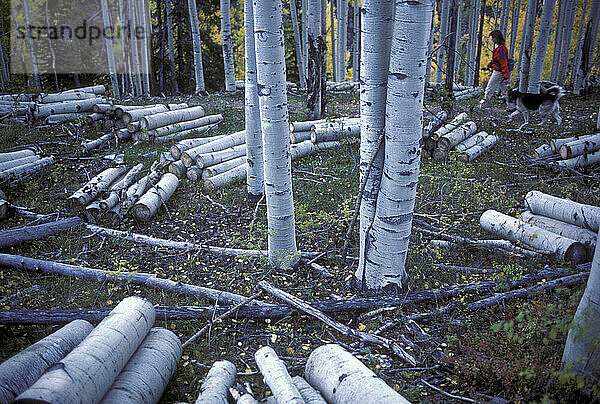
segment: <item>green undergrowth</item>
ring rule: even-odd
[[[565,266],[549,257],[536,260],[465,248],[436,248],[415,233],[410,246],[406,266],[409,278],[406,290],[415,291],[489,280],[499,281],[494,290],[405,306],[359,321],[359,312],[334,315],[337,320],[368,333],[402,314],[434,310],[452,303],[457,305],[451,315],[418,322],[435,340],[420,351],[412,352],[425,370],[397,370],[407,366],[381,347],[361,346],[358,353],[367,365],[412,402],[438,402],[447,399],[418,383],[423,377],[450,393],[472,397],[479,392],[516,401],[543,401],[568,402],[579,398],[580,382],[560,371],[560,360],[568,326],[583,290],[582,285],[469,313],[464,305],[490,293],[504,290],[505,282],[549,265]],[[439,99],[428,103],[428,111],[450,106],[457,112],[467,111],[480,128],[499,135],[499,145],[470,164],[459,161],[452,152],[446,162],[422,159],[415,216],[449,233],[479,238],[492,238],[479,229],[479,217],[487,208],[517,216],[524,207],[524,195],[533,189],[600,206],[598,167],[583,171],[584,176],[571,172],[556,173],[544,168],[530,166],[528,157],[534,148],[551,138],[592,132],[600,97],[565,97],[562,107],[563,125],[531,126],[532,134],[506,131],[521,124],[506,122],[507,114],[498,103],[483,111],[476,109],[476,99],[453,104]],[[168,279],[250,295],[256,292],[258,281],[265,280],[307,301],[359,296],[347,283],[357,264],[332,259],[318,261],[335,276],[325,279],[302,263],[290,273],[275,271],[264,258],[230,257],[144,246],[74,230],[42,240],[10,248],[3,252],[121,272],[149,272]],[[258,397],[269,393],[256,372],[253,353],[261,345],[272,345],[294,374],[300,374],[311,350],[328,341],[353,342],[313,319],[295,312],[284,318],[263,320],[231,319],[212,325],[211,331],[187,348],[161,402],[193,401],[210,364],[219,359],[230,359],[252,384]],[[171,200],[148,224],[126,219],[118,228],[162,238],[236,248],[267,249],[266,205],[263,199],[256,210],[248,205],[245,186],[241,181],[208,193],[197,184],[183,180]],[[298,249],[339,253],[352,216],[358,187],[358,142],[346,141],[338,148],[323,151],[293,162],[294,203]],[[46,155],[56,155],[58,161],[50,171],[24,184],[5,188],[11,202],[41,213],[66,212],[65,201],[70,194],[110,163],[100,157],[113,152],[124,153],[128,164],[142,162],[148,167],[160,152],[169,150],[170,145],[135,145],[128,141],[78,160],[76,150],[82,139],[100,136],[94,129],[81,130],[67,125],[53,129],[15,126],[0,127],[0,143],[4,148],[37,143]],[[157,305],[215,305],[209,301],[153,290],[126,282],[96,282],[0,268],[0,289],[5,297],[37,284],[44,291],[4,302],[2,309],[35,309],[113,307],[126,296],[141,295]],[[243,93],[189,99],[189,103],[203,105],[209,114],[222,113],[225,121],[209,134],[228,134],[244,128]],[[5,359],[52,331],[57,327],[0,325],[1,346],[0,360]],[[358,115],[358,96],[339,95],[328,99],[328,117]],[[206,324],[206,319],[183,321],[156,321],[185,340]],[[304,97],[289,95],[291,121],[306,118]],[[459,272],[440,268],[436,264],[484,268],[484,273]],[[0,223],[2,228],[28,224],[32,221],[14,216]],[[358,256],[358,236],[355,230],[350,241],[349,254]],[[407,330],[401,326],[382,334],[397,340]],[[262,296],[262,300],[277,303],[272,297]]]

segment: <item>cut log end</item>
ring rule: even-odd
[[[586,262],[590,259],[586,249],[584,245],[578,242],[576,242],[569,246],[565,254],[565,260],[569,261],[576,265]]]
[[[144,222],[150,220],[151,216],[152,217],[150,209],[147,206],[139,204],[137,204],[133,206],[132,211],[135,218],[139,220]]]

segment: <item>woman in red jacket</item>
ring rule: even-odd
[[[506,94],[509,76],[508,57],[508,51],[505,45],[505,41],[502,33],[498,30],[494,30],[489,34],[494,44],[492,61],[488,62],[487,69],[492,70],[492,74],[487,84],[484,100],[480,101],[482,105],[489,101],[498,90],[501,90],[502,94]]]

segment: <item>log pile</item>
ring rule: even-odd
[[[289,91],[298,91],[297,84],[293,82],[287,81],[286,83],[288,92]],[[236,90],[244,90],[245,86],[245,80],[236,80],[235,82]]]
[[[525,204],[528,210],[522,213],[520,219],[514,218],[492,210],[485,211],[480,218],[480,225],[485,230],[508,239],[525,245],[540,252],[554,254],[558,260],[569,261],[577,264],[591,260],[597,240],[597,235],[600,225],[600,207],[582,204],[548,195],[538,191],[530,191],[525,198]]]
[[[284,362],[280,359],[273,348],[265,346],[255,352],[254,357],[261,374],[272,395],[267,398],[265,402],[296,404],[310,403],[317,404],[367,403],[390,404],[401,404],[409,402],[389,386],[357,358],[337,344],[327,344],[319,347],[310,354],[304,370],[304,377],[298,376],[291,377]],[[249,384],[245,387],[236,382],[236,366],[228,361],[216,361],[201,386],[196,403],[228,403],[231,396],[237,403],[258,403]]]
[[[174,333],[166,329],[153,326],[156,316],[154,306],[146,300],[138,297],[128,297],[116,306],[95,328],[85,320],[76,320],[6,361],[0,365],[0,401],[20,403],[31,402],[60,402],[113,403],[136,402],[157,403],[175,370],[182,353],[181,343]]]
[[[27,180],[37,175],[41,172],[54,164],[55,160],[52,156],[43,158],[34,151],[30,149],[25,149],[12,152],[0,153],[0,184],[16,184]]]
[[[473,160],[490,149],[498,142],[498,136],[484,132],[477,132],[477,126],[474,121],[469,121],[466,113],[462,113],[458,115],[452,120],[444,125],[442,124],[446,118],[447,114],[443,111],[435,116],[423,131],[423,154],[438,161],[446,160],[450,151],[454,150],[458,151],[458,158],[463,161],[468,162]]]
[[[323,119],[307,121],[293,122],[290,123],[290,140],[291,144],[299,143],[307,140],[311,140],[315,143],[326,141],[337,141],[346,138],[356,138],[360,137],[360,118],[355,118],[343,117],[329,120]]]
[[[67,199],[67,208],[71,213],[80,215],[93,224],[105,221],[114,226],[118,225],[128,213],[136,219],[142,221],[148,221],[168,200],[179,185],[179,180],[175,175],[168,173],[162,175],[159,171],[159,163],[155,162],[145,176],[143,164],[139,164],[132,168],[121,166],[107,169],[99,173]]]
[[[360,87],[360,83],[352,81],[336,82],[328,81],[326,84],[326,91],[334,93],[354,93],[359,91]]]
[[[595,164],[600,163],[600,133],[572,137],[551,139],[549,143],[543,144],[534,150],[534,156],[533,163],[547,166],[555,170],[559,170],[583,168]]]
[[[453,98],[458,100],[463,99],[472,98],[478,96],[483,92],[483,88],[479,87],[467,86],[454,83],[453,86]],[[427,95],[433,94],[444,88],[444,83],[428,82],[426,87]]]

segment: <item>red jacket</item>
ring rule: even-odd
[[[487,67],[502,72],[503,78],[508,79],[509,77],[508,62],[508,51],[505,45],[504,44],[498,45],[494,47],[493,52],[493,58],[490,62]]]

